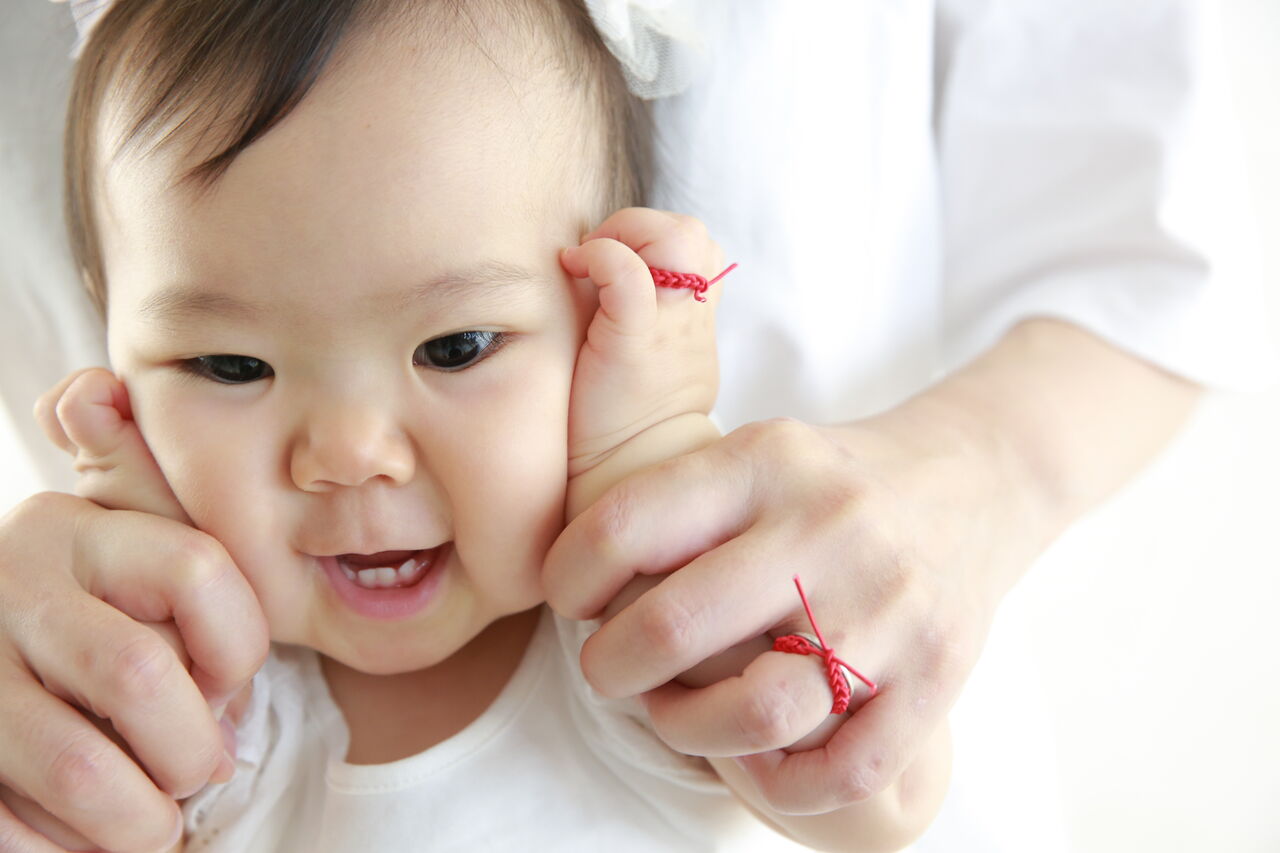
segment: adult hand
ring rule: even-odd
[[[657,734],[677,751],[706,756],[751,756],[741,761],[771,808],[780,813],[811,814],[831,811],[870,797],[892,783],[941,723],[980,653],[999,596],[991,585],[990,561],[1030,559],[1015,530],[1030,530],[1003,467],[951,432],[899,415],[848,426],[820,428],[785,419],[747,425],[702,450],[659,464],[622,482],[570,523],[548,554],[544,577],[549,602],[561,615],[581,619],[597,617],[636,575],[671,574],[607,621],[584,645],[580,662],[590,684],[606,697],[642,694]],[[824,637],[842,658],[879,684],[875,698],[855,680],[851,716],[821,748],[791,753],[784,750],[824,722],[833,698],[820,659],[771,651],[757,656],[741,674],[697,690],[672,682],[677,675],[729,647],[765,633],[811,631],[791,578],[799,574]]]
[[[51,439],[77,457],[80,497],[54,493],[36,494],[0,520],[0,738],[0,837],[20,850],[58,850],[30,828],[34,825],[64,846],[82,846],[85,839],[110,850],[154,850],[170,842],[181,817],[176,803],[210,782],[231,777],[224,730],[217,720],[235,697],[232,715],[247,697],[244,689],[265,658],[268,642],[265,620],[251,587],[216,540],[189,526],[131,420],[125,390],[108,372],[98,369],[73,374],[41,398],[35,414]]]
[[[549,553],[543,578],[550,604],[568,618],[593,618],[636,576],[672,573],[608,621],[584,644],[581,662],[588,680],[606,697],[643,693],[656,731],[675,749],[692,754],[747,757],[741,762],[774,812],[800,814],[827,812],[868,798],[895,780],[943,719],[981,651],[997,603],[1044,547],[1073,519],[1098,503],[1148,461],[1187,418],[1201,390],[1069,323],[1034,318],[1014,326],[996,346],[935,386],[882,415],[844,426],[814,427],[789,419],[750,424],[699,451],[656,465],[620,483],[570,523]],[[820,750],[782,751],[824,719],[832,701],[822,668],[812,658],[775,652],[760,653],[740,675],[694,690],[667,682],[693,665],[758,634],[808,629],[790,578],[800,575],[824,635],[837,654],[880,685],[876,697],[855,688],[851,716]]]

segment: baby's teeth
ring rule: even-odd
[[[396,569],[383,567],[377,568],[363,569],[357,572],[358,584],[370,588],[379,588],[391,586],[396,581]]]
[[[346,577],[350,580],[365,588],[387,588],[406,583],[413,582],[422,572],[422,561],[414,556],[405,561],[399,568],[387,567],[381,567],[353,570],[344,564],[341,567]]]

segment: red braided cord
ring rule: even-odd
[[[842,665],[869,687],[873,697],[878,691],[877,685],[865,677],[846,662],[836,656],[834,650],[828,646],[821,633],[797,574],[793,578],[807,615],[820,644],[820,648],[815,648],[809,640],[798,635],[786,635],[776,639],[774,645],[775,651],[807,655],[817,655],[823,658],[834,699],[831,714],[842,714],[847,710],[851,694],[851,689],[847,679],[839,669]]]
[[[679,273],[652,267],[648,267],[657,286],[672,288],[684,288],[693,289],[696,301],[707,302],[703,294],[709,286],[717,282],[736,267],[735,263],[728,267],[713,279],[709,280],[699,275],[691,273]]]

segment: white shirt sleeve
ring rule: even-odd
[[[1240,166],[1243,152],[1234,130],[1215,20],[1208,4],[1176,0],[939,0],[937,125],[941,179],[944,268],[942,305],[944,357],[949,366],[959,365],[993,343],[1018,320],[1035,315],[1067,319],[1175,373],[1212,386],[1255,388],[1275,374],[1275,358],[1267,342],[1261,276]]]

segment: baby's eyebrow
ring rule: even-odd
[[[370,297],[371,302],[382,303],[395,312],[408,312],[423,304],[458,301],[484,292],[526,290],[546,283],[546,277],[526,268],[499,261],[487,261],[467,269],[447,272],[394,294],[377,294]],[[148,296],[140,305],[138,311],[143,320],[163,326],[175,327],[214,317],[238,321],[245,321],[265,316],[272,308],[267,303],[209,291],[193,285],[178,285],[162,289]]]
[[[265,306],[255,302],[243,300],[228,295],[210,292],[191,285],[178,285],[156,291],[143,300],[138,309],[140,318],[158,325],[171,328],[191,323],[213,316],[243,321],[265,312]]]
[[[546,283],[546,277],[526,268],[499,261],[486,261],[468,269],[445,273],[413,287],[403,295],[395,306],[397,310],[411,310],[420,304],[435,301],[450,302],[473,296],[479,291],[500,291],[505,294],[513,290],[526,290]]]

